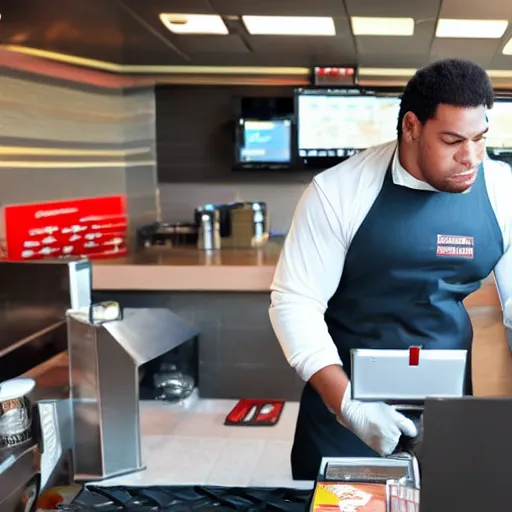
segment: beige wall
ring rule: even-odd
[[[297,203],[307,184],[302,183],[241,183],[237,184],[227,183],[218,184],[206,183],[162,183],[159,185],[162,214],[163,220],[171,222],[182,221],[188,221],[192,219],[194,207],[207,203],[222,203],[236,200],[259,201],[266,202],[269,210],[271,231],[282,234],[288,230]]]

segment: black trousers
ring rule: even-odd
[[[378,453],[374,451],[350,431],[338,423],[335,416],[328,410],[320,396],[310,385],[306,384],[302,394],[291,454],[291,465],[293,480],[316,480],[319,472],[322,457],[379,457]],[[466,395],[472,395],[471,362],[471,353],[469,353],[466,377]]]

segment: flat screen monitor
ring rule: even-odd
[[[337,89],[296,89],[297,142],[297,151],[300,159],[311,160],[317,158],[343,159],[367,148],[396,139],[396,129],[400,103],[400,99],[397,93],[368,93],[357,90]]]
[[[486,143],[488,148],[492,150],[504,150],[510,152],[512,151],[512,99],[497,99],[494,104],[493,108],[487,111],[487,114],[489,122],[489,130],[486,137]]]
[[[279,168],[289,168],[292,160],[292,133],[293,123],[290,118],[280,119],[252,119],[240,118],[238,122],[235,161],[235,167],[246,169]]]

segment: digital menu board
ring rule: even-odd
[[[298,92],[297,97],[297,128],[298,152],[300,157],[341,157],[348,156],[360,150],[392,140],[396,138],[396,127],[400,104],[400,100],[396,95],[392,96],[370,94],[366,95],[357,92],[329,90],[309,90],[305,89]]]
[[[487,111],[487,114],[489,122],[489,130],[485,140],[488,148],[512,151],[512,99],[497,99],[494,104],[493,108]]]

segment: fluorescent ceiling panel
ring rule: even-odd
[[[162,13],[160,15],[160,19],[167,29],[176,34],[212,34],[225,35],[229,33],[227,28],[220,15],[207,15],[187,14],[177,13],[179,14]]]
[[[466,19],[439,19],[436,31],[436,37],[441,38],[471,38],[476,39],[480,38],[491,39],[498,39],[502,37],[508,26],[508,20],[488,20]]]
[[[297,35],[332,36],[336,35],[336,32],[333,18],[329,17],[314,17],[292,16],[241,16],[247,31],[252,35]]]
[[[414,33],[414,29],[415,23],[413,18],[399,18],[377,17],[359,17],[355,16],[351,18],[353,34],[357,36],[412,36]]]
[[[512,37],[507,43],[503,49],[502,52],[504,55],[512,55]]]

